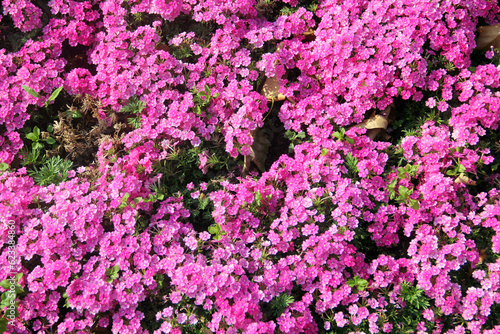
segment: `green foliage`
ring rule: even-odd
[[[58,184],[63,181],[67,180],[67,172],[71,169],[73,162],[66,160],[64,160],[58,156],[54,156],[45,162],[39,170],[36,166],[33,166],[33,170],[27,172],[34,180],[38,184],[44,186],[51,184]]]
[[[358,276],[355,276],[355,277],[347,281],[347,285],[352,288],[356,289],[358,291],[364,291],[368,286],[368,281],[364,279],[362,279]]]
[[[348,170],[348,175],[352,178],[356,178],[359,171],[358,167],[357,166],[358,162],[357,158],[353,156],[349,153],[347,153],[345,159],[345,164]]]
[[[295,301],[293,296],[291,296],[286,293],[281,293],[281,294],[274,298],[270,301],[268,311],[268,315],[272,318],[270,319],[275,319],[279,317],[289,306],[289,305]]]
[[[284,16],[286,16],[290,15],[294,13],[300,8],[302,7],[309,11],[315,13],[317,9],[319,4],[317,0],[299,0],[298,4],[294,7],[284,4],[280,10],[280,14]]]
[[[201,115],[203,110],[204,112],[209,105],[210,105],[212,97],[213,99],[218,98],[219,94],[220,93],[214,93],[212,96],[211,88],[207,85],[205,85],[203,90],[200,91],[195,88],[193,88],[191,92],[193,95],[193,101],[196,105],[195,112],[197,115]]]
[[[354,140],[351,138],[345,135],[346,130],[343,127],[339,129],[339,131],[334,132],[332,135],[340,141],[345,141],[350,144],[354,144]]]
[[[124,113],[128,113],[137,114],[141,113],[142,111],[145,107],[145,102],[139,100],[137,96],[135,95],[131,97],[130,97],[127,104],[120,109],[120,112]]]
[[[441,112],[434,108],[432,110],[425,105],[426,97],[419,101],[405,101],[397,103],[397,111],[398,109],[397,119],[391,123],[393,143],[399,144],[404,137],[411,136],[416,136],[419,134],[421,126],[428,121],[433,121],[438,125],[443,124],[447,124],[448,119],[451,117],[451,112]],[[428,96],[429,97],[437,96],[438,95]]]
[[[133,94],[133,96],[129,98],[127,104],[120,109],[121,114],[122,113],[127,113],[137,115],[136,117],[131,117],[127,119],[127,122],[131,125],[136,129],[140,128],[142,124],[141,117],[141,113],[143,109],[144,109],[146,105],[143,101],[139,100],[137,96]]]
[[[431,307],[430,299],[426,296],[424,291],[416,286],[411,285],[409,282],[403,281],[400,287],[399,293],[403,302],[399,305],[395,304],[388,304],[387,311],[381,320],[385,321],[389,321],[394,325],[392,333],[404,333],[406,334],[415,333],[420,322],[424,321],[427,329],[434,327],[434,323],[425,320],[422,315],[423,310]],[[392,289],[381,289],[384,298],[388,299]]]
[[[124,207],[128,206],[128,200],[130,196],[130,194],[129,193],[125,193],[122,199],[121,203],[118,208],[121,209],[126,208]]]
[[[294,151],[294,147],[304,142],[304,140],[306,137],[306,133],[302,131],[297,133],[297,132],[291,130],[287,130],[284,135],[290,142],[289,149],[289,153],[293,153]]]
[[[220,240],[220,239],[222,235],[226,235],[226,232],[222,230],[220,224],[216,223],[211,225],[208,227],[208,232],[213,235],[215,240]]]
[[[54,138],[49,136],[44,139],[40,136],[41,133],[39,127],[35,126],[32,132],[28,133],[26,136],[26,138],[32,141],[32,148],[35,150],[40,150],[45,147],[43,141],[50,145],[54,145],[56,142]],[[48,128],[52,130],[52,127]]]
[[[41,151],[47,147],[53,148],[57,145],[56,140],[49,134],[53,132],[53,128],[50,124],[47,128],[47,132],[41,132],[39,127],[35,126],[32,130],[28,129],[29,132],[24,137],[29,140],[29,142],[25,142],[25,146],[21,152],[23,159],[20,163],[25,166],[29,166],[42,165],[47,162],[47,157]]]
[[[109,283],[111,283],[118,278],[118,273],[120,269],[118,264],[112,267],[107,269],[106,270],[106,281]]]
[[[70,107],[66,112],[66,116],[69,118],[79,118],[83,117],[83,116],[76,108],[72,107]]]
[[[18,273],[11,279],[6,279],[0,282],[1,287],[8,291],[3,292],[1,296],[0,307],[2,310],[6,307],[13,305],[15,314],[13,315],[17,318],[19,315],[18,310],[19,302],[16,298],[20,295],[26,293],[19,283],[24,273]],[[5,333],[8,320],[6,314],[7,311],[5,311],[0,319],[0,333]]]
[[[460,174],[464,173],[466,170],[466,168],[460,163],[459,163],[452,168],[454,169],[448,170],[446,171],[446,175],[451,176],[457,176]]]
[[[55,100],[58,96],[62,90],[63,88],[63,86],[56,88],[52,93],[45,103],[45,107],[48,107],[49,103]]]
[[[417,175],[419,165],[414,165],[408,164],[404,167],[397,167],[397,176],[391,180],[387,187],[389,192],[390,199],[395,200],[399,203],[406,203],[413,209],[417,210],[420,208],[418,200],[410,198],[410,196],[414,190],[406,187],[402,185],[399,185],[397,191],[395,190],[398,180],[408,179],[410,180]]]
[[[28,86],[24,85],[21,85],[21,86],[26,92],[34,97],[39,98],[40,96],[40,94],[36,91]]]
[[[46,108],[49,106],[50,102],[54,101],[58,96],[62,90],[63,88],[63,86],[56,88],[51,94],[44,104],[45,108]],[[36,91],[28,86],[24,85],[21,85],[21,86],[26,92],[34,97],[39,98],[42,96]]]
[[[165,195],[169,196],[178,193],[183,193],[186,189],[186,185],[191,182],[198,184],[204,182],[209,182],[215,179],[220,175],[226,175],[230,170],[236,166],[236,161],[228,155],[224,148],[224,143],[218,143],[214,146],[204,141],[199,147],[193,147],[188,144],[175,147],[165,160],[157,162],[153,165],[153,174],[162,173],[162,177],[160,183]],[[206,165],[208,169],[206,175],[198,167],[200,163],[199,154],[205,151],[214,152],[208,156]]]
[[[415,286],[410,285],[408,282],[404,281],[401,285],[401,296],[402,300],[406,302],[406,306],[418,310],[422,310],[430,307],[429,298],[425,296],[425,292],[421,289]]]
[[[129,118],[127,121],[128,123],[136,129],[140,128],[142,124],[141,117],[140,116],[133,118]]]

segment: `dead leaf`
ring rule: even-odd
[[[155,49],[158,50],[162,50],[168,52],[170,51],[170,47],[167,45],[163,43],[158,43],[160,44],[156,45]]]
[[[383,139],[381,140],[388,141],[393,137],[386,132],[388,131],[383,131],[380,135],[380,137]]]
[[[457,183],[462,183],[468,185],[476,185],[476,182],[472,180],[464,174],[462,173],[461,172],[457,178],[456,178],[454,182]]]
[[[315,40],[316,39],[315,32],[312,28],[308,28],[308,30],[307,31],[303,33],[304,39],[306,42],[310,42]]]
[[[375,114],[371,116],[371,117],[356,125],[356,127],[361,128],[366,128],[367,130],[366,134],[369,138],[373,140],[379,135],[385,140],[392,137],[385,131],[387,127],[394,119],[395,109],[395,105],[391,104],[379,114]]]
[[[361,128],[372,129],[386,129],[388,125],[388,122],[387,117],[385,117],[381,115],[376,115],[364,121],[357,126]]]
[[[265,80],[261,93],[270,101],[282,101],[286,98],[284,94],[279,93],[280,87],[279,81],[277,77],[275,76],[274,76],[270,78],[266,78],[266,82]]]
[[[488,49],[492,46],[495,48],[500,48],[500,23],[492,26],[482,26],[478,28],[479,35],[476,42],[476,49],[483,50]]]
[[[254,140],[251,149],[251,154],[244,156],[244,171],[247,172],[249,171],[251,162],[254,162],[261,172],[265,172],[265,163],[271,143],[266,134],[262,131],[257,129],[250,132]]]
[[[487,256],[486,249],[478,248],[477,249],[479,253],[479,264],[482,264],[487,258]]]

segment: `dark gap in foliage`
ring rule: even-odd
[[[64,69],[67,74],[72,70],[76,68],[83,68],[89,70],[89,71],[93,77],[97,74],[97,66],[89,62],[88,55],[90,48],[91,47],[79,44],[76,46],[71,46],[67,40],[62,43],[62,56],[66,59],[67,63]]]

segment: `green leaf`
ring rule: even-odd
[[[391,200],[395,198],[395,192],[396,191],[392,190],[390,192],[390,198]]]
[[[209,198],[208,197],[204,197],[200,199],[199,208],[203,210],[205,209],[209,202]]]
[[[366,289],[368,285],[368,281],[364,279],[362,279],[358,276],[355,276],[355,277],[347,281],[348,286],[349,286],[352,288],[356,287],[359,291],[362,291]]]
[[[345,137],[346,142],[352,145],[353,143],[354,145],[354,140],[353,139],[349,137]]]
[[[398,167],[397,170],[398,174],[398,178],[402,179],[406,178],[406,172],[405,168],[401,167]]]
[[[3,292],[1,296],[2,304],[7,303],[4,305],[9,305],[11,300],[15,299],[15,296],[11,296],[13,295],[7,292]]]
[[[0,333],[3,333],[7,331],[7,326],[8,322],[7,318],[2,317],[1,319],[0,317]]]
[[[128,204],[127,199],[125,199],[125,195],[123,199],[122,198],[122,203],[120,204],[118,208],[121,209],[125,208]],[[128,196],[127,197],[128,199]]]
[[[458,167],[458,173],[464,173],[466,170],[465,166],[464,166],[461,164],[459,164]]]
[[[162,274],[157,274],[157,278],[155,280],[159,289],[161,289],[163,286],[164,279],[164,275]]]
[[[37,141],[38,139],[38,137],[33,133],[28,133],[26,136],[26,138],[31,140],[32,141]]]
[[[37,127],[39,126],[35,126],[33,130],[33,133],[38,137],[39,137],[41,132],[39,128]]]
[[[417,210],[420,209],[419,202],[417,200],[411,199],[410,198],[409,204],[410,208],[415,209],[413,210]]]
[[[335,132],[334,131],[333,136],[340,140],[344,139],[343,138],[343,137],[339,132]]]
[[[4,280],[0,282],[0,286],[7,290],[10,289],[10,284],[11,286],[10,280],[9,282],[6,278],[6,280]]]
[[[39,150],[43,148],[44,146],[43,144],[39,142],[35,142],[33,145],[33,149],[35,150]]]
[[[21,86],[26,92],[34,97],[39,98],[40,96],[40,94],[33,89],[25,85],[21,85]]]
[[[361,279],[358,283],[358,290],[363,291],[367,288],[368,284],[368,281],[363,279]]]
[[[329,150],[326,148],[322,148],[321,151],[321,156],[326,156],[328,154]]]
[[[46,142],[50,145],[52,145],[56,143],[55,139],[51,137],[48,137],[46,140]]]
[[[221,230],[221,226],[217,223],[215,224],[213,224],[208,227],[208,232],[211,234],[218,234]]]
[[[304,139],[306,136],[305,132],[301,131],[302,132],[297,133],[297,138]]]
[[[262,197],[262,195],[259,189],[256,193],[255,196],[256,205],[259,206],[261,205]]]
[[[80,118],[84,116],[77,110],[74,110],[72,114],[71,115],[72,118]]]
[[[389,189],[394,189],[396,184],[398,180],[398,178],[396,177],[392,179],[388,186]]]
[[[409,189],[407,187],[400,185],[398,189],[399,192],[401,196],[405,198],[409,196]]]
[[[15,293],[18,294],[24,293],[24,289],[20,286],[22,285],[16,284],[15,285]]]
[[[48,125],[47,130],[47,132],[52,133],[53,131],[53,126],[52,125]]]
[[[50,96],[45,103],[46,108],[50,102],[56,99],[58,95],[59,95],[63,88],[63,86],[60,87],[54,90]]]
[[[0,163],[0,171],[4,171],[8,169],[9,167],[9,165],[5,163]]]

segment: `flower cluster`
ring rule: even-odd
[[[7,326],[8,333],[46,332],[179,333],[190,332],[241,333],[396,332],[436,333],[497,333],[500,305],[500,197],[498,178],[500,103],[500,69],[495,51],[474,50],[477,24],[497,24],[500,18],[498,5],[490,1],[318,1],[306,8],[303,1],[114,0],[96,1],[53,0],[48,3],[4,0],[1,23],[27,40],[18,45],[11,42],[0,50],[0,221],[14,221],[21,291],[17,296],[19,316]],[[38,185],[29,175],[45,157],[27,162],[20,149],[46,143],[45,155],[61,155],[82,142],[86,125],[94,136],[86,151],[94,160],[81,160],[60,184]],[[249,158],[259,159],[258,136],[269,136],[267,172],[248,171]],[[385,115],[377,138],[366,125],[394,103],[396,121]],[[275,96],[263,94],[266,78],[275,78]],[[0,266],[9,267],[7,246],[1,246]],[[41,136],[28,135],[37,121],[43,123]],[[295,135],[289,152],[284,132]],[[60,86],[65,91],[55,98],[53,92]],[[6,269],[1,271],[0,281],[8,278]],[[10,237],[3,229],[2,241]]]

